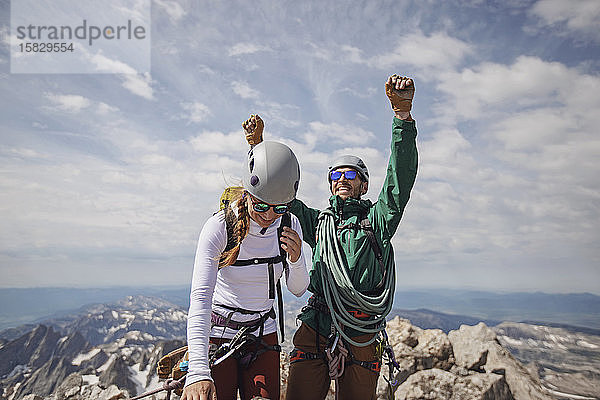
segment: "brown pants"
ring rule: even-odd
[[[219,400],[236,400],[238,389],[240,390],[240,399],[245,400],[258,396],[274,400],[278,400],[280,396],[280,354],[276,351],[268,350],[259,355],[257,359],[248,365],[247,367],[239,366],[237,361],[234,357],[230,357],[215,366],[211,371]],[[263,336],[263,340],[269,345],[273,345],[277,344],[277,332]],[[210,338],[210,342],[219,345],[227,340],[214,338]]]
[[[320,400],[325,399],[331,382],[328,373],[328,367],[323,358],[311,360],[299,360],[290,365],[288,384],[286,394],[286,400]],[[377,382],[379,374],[356,364],[347,364],[343,374],[338,380],[339,400],[375,400]],[[295,347],[309,353],[317,353],[316,342],[316,334],[314,330],[303,323],[294,335],[293,342]],[[350,346],[350,351],[356,360],[367,361],[377,361],[376,346],[372,344],[365,347]],[[319,334],[320,343],[319,350],[323,352],[327,344],[327,339]],[[364,342],[373,336],[368,334],[353,338],[357,341]]]

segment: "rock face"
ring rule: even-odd
[[[539,381],[529,373],[527,369],[499,344],[495,333],[483,323],[473,326],[464,325],[458,330],[452,331],[447,335],[440,330],[423,330],[412,325],[409,321],[397,317],[389,322],[387,330],[400,369],[394,373],[392,381],[396,381],[396,387],[390,387],[384,378],[388,376],[389,370],[386,364],[382,369],[377,392],[379,399],[388,399],[391,390],[395,399],[402,400],[431,399],[464,400],[548,400],[553,398],[544,392]]]
[[[597,332],[574,331],[565,327],[555,327],[532,324],[509,322],[504,322],[492,328],[498,334],[498,339],[504,348],[508,350],[534,374],[539,376],[543,385],[554,392],[575,394],[581,398],[600,399],[600,337]]]
[[[5,392],[17,399],[27,394],[32,393],[43,396],[51,394],[56,388],[69,374],[77,369],[70,362],[70,355],[85,351],[91,347],[78,332],[69,335],[63,336],[50,327],[39,325],[30,332],[15,340],[6,343],[0,350],[0,381],[1,387],[5,388]]]
[[[518,361],[500,344],[493,330],[489,328],[482,322],[475,326],[468,326],[464,325],[457,331],[453,331],[448,334],[449,338],[457,352],[463,360],[473,356],[473,351],[469,350],[469,346],[479,349],[480,352],[487,353],[486,362],[480,366],[487,372],[503,374],[516,400],[543,400],[551,398],[542,388],[538,378],[531,375],[527,369]]]
[[[398,389],[395,394],[395,399],[411,400],[424,399],[453,400],[483,399],[488,400],[497,400],[501,399],[506,400],[513,399],[511,392],[503,377],[499,375],[489,374],[479,374],[475,375],[459,376],[447,371],[436,369],[426,369],[418,372],[410,376]]]
[[[13,340],[4,341],[0,347],[0,400],[19,400],[33,394],[42,398],[52,396],[53,400],[72,399],[97,399],[107,400],[130,396],[158,387],[156,368],[159,359],[173,349],[184,345],[186,312],[163,300],[139,296],[127,298],[118,304],[108,305],[98,305],[86,308],[84,314],[73,317],[65,317],[63,323],[57,323],[53,326],[41,325]]]

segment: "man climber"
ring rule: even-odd
[[[415,180],[417,171],[416,126],[411,114],[414,85],[412,78],[391,75],[384,86],[395,115],[392,128],[391,153],[383,187],[376,202],[360,199],[368,191],[369,175],[367,167],[359,157],[346,155],[336,158],[327,171],[331,194],[329,207],[322,211],[310,208],[296,198],[290,204],[290,210],[300,221],[305,241],[312,247],[313,263],[308,290],[314,293],[298,317],[303,322],[293,337],[294,350],[290,354],[290,368],[286,396],[287,400],[320,400],[325,398],[332,378],[336,381],[336,396],[340,399],[374,399],[385,340],[385,318],[391,310],[395,286],[395,264],[391,240],[398,226]],[[256,115],[243,123],[248,143],[253,146],[262,140],[263,121]]]

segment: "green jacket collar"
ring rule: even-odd
[[[366,214],[373,205],[371,201],[367,199],[366,200],[350,198],[344,200],[337,195],[332,195],[329,200],[331,208],[335,215],[339,215],[341,212],[344,219],[348,218],[349,216],[356,215]]]

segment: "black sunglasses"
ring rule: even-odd
[[[283,214],[288,211],[288,204],[272,205],[267,203],[261,202],[256,202],[252,199],[251,198],[252,203],[252,207],[254,211],[259,212],[264,212],[268,211],[272,206],[274,213],[279,214]]]
[[[341,171],[333,171],[330,173],[330,177],[332,181],[336,181],[340,179],[342,175],[344,175],[346,179],[351,180],[355,179],[357,175],[357,171],[353,170],[348,170],[343,172]]]

